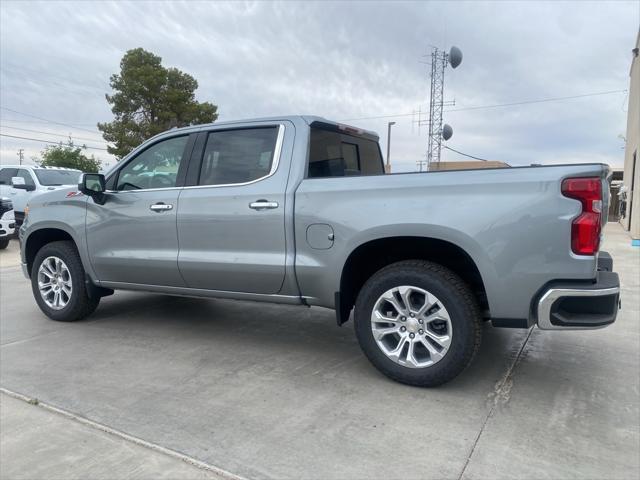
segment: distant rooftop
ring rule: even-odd
[[[456,170],[476,169],[495,168],[510,168],[509,164],[499,161],[460,161],[442,162],[435,163],[431,163],[429,167],[429,171]]]

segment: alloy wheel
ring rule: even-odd
[[[42,298],[47,306],[55,310],[61,310],[67,305],[71,298],[73,290],[73,286],[70,272],[67,266],[63,260],[55,256],[49,256],[42,261],[38,270],[38,287]]]
[[[422,368],[429,367],[438,362],[445,356],[450,346],[453,332],[451,319],[442,302],[430,292],[415,286],[398,286],[384,292],[375,303],[371,315],[371,327],[374,338],[381,351],[390,359],[396,363],[409,368]]]

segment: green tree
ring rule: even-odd
[[[58,145],[45,147],[47,148],[41,152],[42,159],[33,159],[41,166],[51,166],[78,169],[84,172],[94,173],[99,171],[101,164],[100,160],[96,159],[93,155],[89,156],[85,155],[86,146],[76,146],[70,138],[66,144],[61,143]]]
[[[144,141],[153,136],[170,128],[213,122],[218,118],[216,105],[206,102],[201,103],[195,100],[195,92],[199,84],[192,76],[175,68],[167,68],[162,65],[160,57],[141,48],[136,48],[126,52],[120,63],[120,73],[111,76],[109,83],[115,93],[105,96],[116,119],[108,123],[98,123],[98,129],[103,132],[103,138],[114,146],[108,146],[108,152],[120,159]]]

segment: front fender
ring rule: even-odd
[[[86,203],[88,197],[81,195],[59,198],[48,198],[42,195],[39,202],[30,205],[29,213],[19,232],[21,244],[21,255],[22,263],[26,265],[28,260],[29,242],[37,236],[43,235],[43,231],[49,231],[55,239],[55,232],[63,232],[69,236],[76,245],[84,268],[88,275],[95,281],[96,277],[89,260],[85,231]]]

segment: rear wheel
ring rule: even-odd
[[[479,348],[481,337],[481,316],[475,297],[467,285],[455,274],[441,265],[425,261],[413,260],[395,263],[380,270],[365,283],[357,298],[354,317],[357,338],[366,356],[386,376],[403,383],[419,386],[437,386],[454,378],[468,366]]]
[[[74,321],[79,320],[93,313],[99,304],[99,298],[89,298],[85,283],[85,272],[78,253],[72,242],[66,241],[59,241],[47,244],[38,251],[34,261],[31,273],[32,291],[40,309],[50,318],[57,321]]]

